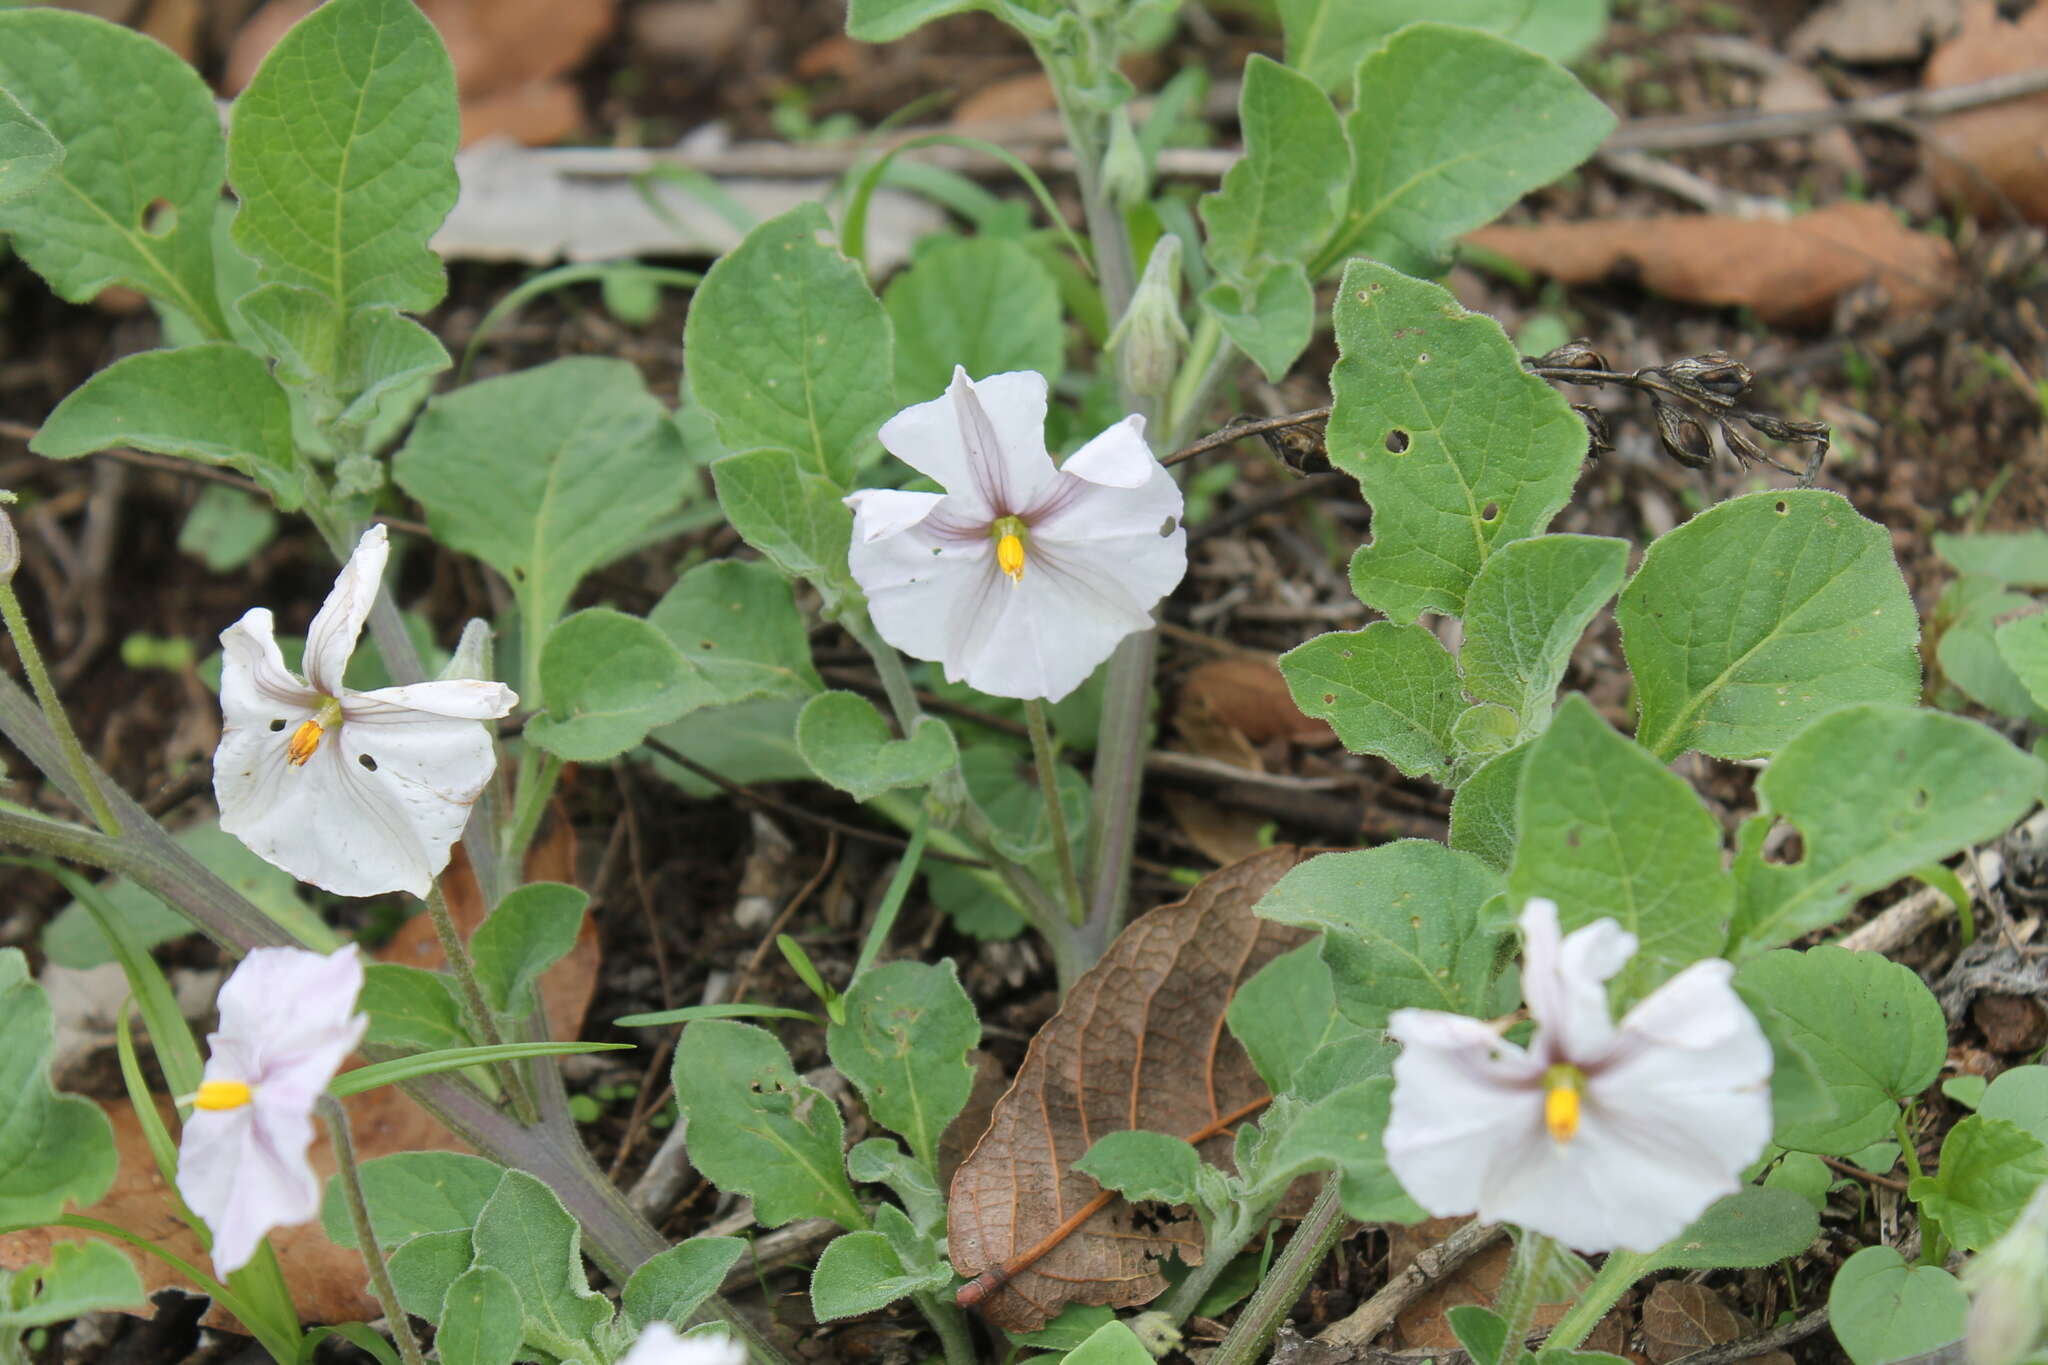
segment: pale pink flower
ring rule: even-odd
[[[1405,1047],[1393,1066],[1392,1114],[1383,1140],[1389,1167],[1411,1197],[1434,1216],[1476,1213],[1484,1220],[1518,1224],[1583,1251],[1652,1251],[1679,1234],[1715,1200],[1739,1188],[1741,1172],[1761,1154],[1772,1133],[1770,1044],[1730,984],[1733,968],[1720,959],[1694,963],[1636,1005],[1617,1026],[1611,1020],[1605,986],[1635,951],[1637,939],[1606,918],[1561,938],[1556,904],[1531,898],[1520,917],[1524,940],[1523,995],[1536,1029],[1526,1050],[1504,1040],[1499,1027],[1467,1016],[1416,1009],[1394,1011],[1387,1031]]]
[[[616,1365],[747,1365],[747,1352],[738,1342],[718,1332],[683,1337],[667,1322],[656,1321],[648,1324],[627,1353]]]
[[[247,1264],[270,1229],[306,1222],[318,1214],[321,1186],[306,1157],[314,1136],[313,1107],[366,1030],[367,1017],[354,1011],[365,973],[353,944],[329,956],[284,946],[254,949],[233,972],[219,994],[220,1027],[208,1037],[209,1057],[181,1139],[177,1186],[182,1197],[213,1233],[213,1264],[223,1276]]]
[[[1056,701],[1080,685],[1126,636],[1150,627],[1152,606],[1179,583],[1187,568],[1182,494],[1143,439],[1143,416],[1131,415],[1091,440],[1056,467],[1043,442],[1048,390],[1043,376],[1027,370],[971,381],[959,367],[942,397],[902,410],[879,429],[883,446],[946,490],[943,494],[869,488],[845,498],[856,514],[849,563],[883,639],[912,656],[942,663],[946,677],[993,695]]]
[[[344,673],[376,594],[388,552],[384,526],[374,525],[363,535],[308,631],[302,680],[290,673],[275,642],[270,610],[256,608],[223,633],[222,706],[225,726],[215,756],[214,785],[222,826],[260,856],[302,880],[341,895],[364,896],[399,889],[424,898],[496,764],[492,737],[480,721],[506,715],[518,698],[500,682],[447,680],[357,692],[343,686]]]

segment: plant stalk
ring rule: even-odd
[[[1343,1211],[1340,1196],[1341,1176],[1332,1171],[1277,1263],[1263,1280],[1217,1350],[1211,1356],[1207,1365],[1250,1365],[1263,1352],[1286,1315],[1307,1288],[1322,1263],[1345,1234],[1350,1221]]]
[[[319,1106],[329,1129],[341,1189],[350,1214],[359,1249],[369,1271],[373,1290],[384,1310],[392,1335],[405,1365],[424,1365],[424,1358],[392,1280],[381,1246],[377,1241],[354,1152],[348,1116],[339,1101],[323,1095]]]
[[[1524,1349],[1543,1295],[1543,1290],[1555,1267],[1561,1249],[1554,1240],[1528,1229],[1523,1229],[1495,1308],[1505,1324],[1503,1343],[1494,1365],[1514,1365]]]
[[[42,712],[86,810],[103,832],[114,837],[122,834],[122,823],[117,817],[57,695],[10,580],[0,583],[0,612]]]
[[[1207,1239],[1202,1265],[1192,1268],[1174,1289],[1159,1302],[1158,1309],[1178,1327],[1190,1317],[1221,1275],[1257,1234],[1268,1226],[1279,1203],[1276,1199],[1254,1210],[1236,1210],[1229,1227],[1218,1231]]]
[[[1584,1339],[1629,1288],[1647,1272],[1652,1260],[1651,1255],[1616,1249],[1609,1254],[1598,1271],[1546,1337],[1545,1349],[1575,1350]]]
[[[946,1365],[975,1365],[977,1358],[964,1314],[947,1296],[934,1293],[920,1293],[914,1296],[914,1301],[940,1340]]]
[[[1085,913],[1067,824],[1060,796],[1055,754],[1043,706],[1037,698],[1025,699],[1025,708],[1035,766],[1052,836],[1061,877],[1061,890],[1066,900],[1070,920],[1076,927],[1084,923]]]
[[[505,1042],[495,1016],[483,994],[473,960],[453,921],[438,879],[431,884],[425,903],[444,954],[447,966],[458,982],[472,1022],[484,1043],[489,1046],[503,1046]],[[532,1124],[538,1122],[538,1114],[524,1076],[510,1063],[500,1062],[493,1065],[523,1123]]]

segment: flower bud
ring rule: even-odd
[[[464,627],[455,649],[439,676],[441,680],[488,680],[492,675],[492,632],[489,624],[479,618],[471,618]]]
[[[0,584],[10,584],[20,564],[20,544],[18,535],[11,518],[4,508],[0,506]],[[6,501],[13,501],[10,495]]]
[[[1119,106],[1110,117],[1111,132],[1102,167],[1102,187],[1111,202],[1121,209],[1144,203],[1150,188],[1151,172],[1144,152],[1138,141],[1127,109]]]
[[[1109,339],[1108,346],[1117,359],[1123,381],[1132,392],[1145,398],[1163,398],[1173,383],[1189,334],[1179,307],[1181,239],[1171,233],[1159,237],[1128,308]]]
[[[1132,1332],[1154,1359],[1160,1359],[1180,1347],[1183,1338],[1169,1314],[1158,1311],[1149,1311],[1132,1318],[1128,1324]]]

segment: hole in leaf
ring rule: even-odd
[[[1913,811],[1925,811],[1930,805],[1931,797],[1928,790],[1921,788],[1915,790],[1911,803]]]
[[[358,756],[358,762],[366,771],[373,772],[378,771],[378,765],[371,755],[365,753]]]
[[[1384,444],[1387,451],[1396,454],[1405,453],[1409,447],[1410,441],[1409,435],[1404,429],[1394,428],[1387,433]]]
[[[139,226],[144,233],[153,237],[167,236],[177,228],[178,216],[175,206],[166,198],[158,197],[149,202],[143,209]]]
[[[1481,509],[1481,521],[1491,523],[1498,518],[1500,511],[1498,504],[1494,502],[1489,502]]]
[[[1803,838],[1798,829],[1786,820],[1778,818],[1765,836],[1760,848],[1760,857],[1766,864],[1789,867],[1799,865],[1804,856]]]
[[[1790,509],[1788,505],[1785,501],[1781,500],[1775,504],[1775,510],[1778,515],[1786,515]]]

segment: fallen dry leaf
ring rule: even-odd
[[[1511,1242],[1502,1241],[1485,1248],[1431,1286],[1395,1318],[1395,1329],[1400,1346],[1414,1350],[1455,1351],[1460,1345],[1446,1318],[1449,1310],[1464,1305],[1493,1306],[1508,1269],[1513,1249]],[[1389,1227],[1389,1275],[1405,1270],[1422,1251],[1442,1241],[1467,1220],[1460,1218],[1431,1219],[1408,1227]],[[1628,1336],[1620,1304],[1599,1320],[1581,1349],[1624,1355]],[[1554,1325],[1570,1306],[1566,1302],[1539,1305],[1532,1325],[1541,1330]]]
[[[1655,1284],[1644,1299],[1641,1315],[1644,1353],[1653,1365],[1664,1365],[1699,1349],[1742,1339],[1756,1331],[1754,1324],[1731,1308],[1719,1294],[1706,1286],[1681,1280],[1667,1280]],[[1751,1365],[1792,1365],[1790,1356],[1780,1350],[1753,1356]]]
[[[1704,215],[1538,225],[1495,225],[1470,234],[1466,241],[1566,283],[1593,283],[1627,270],[1655,293],[1694,303],[1749,307],[1767,323],[1805,326],[1826,321],[1838,297],[1873,281],[1885,294],[1890,316],[1926,313],[1948,295],[1957,273],[1955,250],[1946,239],[1907,228],[1884,205],[1847,201],[1783,220],[1756,220]]]
[[[1044,73],[1036,71],[988,83],[963,100],[954,108],[951,120],[955,127],[1019,119],[1054,109],[1056,102],[1050,80]]]
[[[1000,1061],[991,1053],[978,1049],[967,1054],[974,1071],[969,1097],[961,1111],[942,1133],[937,1152],[940,1183],[949,1187],[954,1175],[988,1129],[996,1105],[1008,1089],[1009,1080]]]
[[[1138,918],[1074,987],[1059,1011],[1034,1038],[1012,1087],[996,1105],[990,1128],[950,1183],[950,1254],[956,1270],[971,1279],[1014,1263],[1092,1205],[1096,1210],[1049,1250],[987,1290],[978,1305],[990,1323],[1010,1331],[1034,1331],[1072,1302],[1124,1307],[1149,1301],[1167,1287],[1154,1259],[1174,1250],[1191,1263],[1200,1260],[1202,1241],[1191,1220],[1139,1221],[1128,1202],[1097,1203],[1101,1187],[1071,1166],[1103,1134],[1139,1128],[1188,1137],[1214,1130],[1228,1115],[1252,1113],[1267,1094],[1248,1057],[1224,1026],[1224,1013],[1237,986],[1274,957],[1306,940],[1303,931],[1255,918],[1251,908],[1304,854],[1279,846],[1208,876],[1182,901]],[[1228,1162],[1228,1128],[1200,1144],[1209,1161]]]
[[[1963,201],[1982,218],[2003,220],[2014,207],[2032,222],[2048,223],[2048,93],[1948,114],[1936,120],[1922,155],[1937,189],[1946,197]],[[1932,90],[2048,66],[2048,4],[2036,4],[2016,21],[2003,20],[1992,0],[1972,0],[1965,8],[1961,30],[1936,50],[1923,72],[1923,87]]]
[[[1334,732],[1326,721],[1305,716],[1296,704],[1273,656],[1234,655],[1205,662],[1191,671],[1181,686],[1179,706],[1182,713],[1204,713],[1239,732],[1255,747],[1280,738],[1307,746],[1324,746],[1336,743]]]
[[[1798,25],[1786,42],[1787,53],[1803,60],[1825,55],[1843,63],[1874,64],[1917,60],[1930,44],[1947,38],[1961,23],[1962,0],[1830,0]]]

